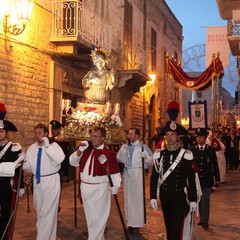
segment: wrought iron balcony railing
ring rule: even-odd
[[[86,7],[81,0],[53,0],[52,5],[52,34],[51,41],[55,42],[74,41],[80,41],[88,43],[89,45],[94,44],[92,45],[100,46],[107,51],[111,53],[111,28],[109,24],[108,24],[94,12]]]
[[[240,24],[235,24],[230,20],[228,20],[228,28],[227,26],[228,32],[228,36],[239,36],[240,38]]]

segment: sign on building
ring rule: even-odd
[[[229,51],[230,51],[228,42],[227,37],[227,27],[225,26],[217,26],[213,27],[207,27],[206,42],[206,54],[205,52],[206,58],[206,67],[208,67],[212,60],[212,54],[215,53],[220,52],[220,58],[224,67],[227,67],[228,65],[229,60],[228,62]]]

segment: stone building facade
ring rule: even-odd
[[[81,80],[91,67],[90,53],[93,45],[100,45],[111,53],[111,60],[108,67],[114,69],[117,84],[110,94],[110,100],[114,103],[119,102],[121,107],[120,115],[124,124],[124,128],[139,127],[146,143],[155,132],[155,128],[164,124],[166,120],[166,104],[173,99],[181,102],[181,95],[178,87],[168,78],[165,60],[166,52],[173,56],[181,62],[182,46],[182,27],[167,5],[164,0],[160,1],[154,0],[104,0],[100,1],[88,0],[35,0],[31,19],[27,24],[23,33],[17,36],[6,33],[0,27],[0,92],[0,102],[5,103],[8,111],[7,116],[19,129],[19,134],[15,141],[19,141],[25,148],[34,141],[33,126],[40,122],[47,123],[52,119],[62,120],[60,107],[62,99],[71,99],[73,108],[79,101],[83,101],[83,91]],[[153,84],[148,77],[150,73],[156,73],[156,79]],[[7,0],[10,4],[14,0]],[[65,3],[67,8],[62,7]]]

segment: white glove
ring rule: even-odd
[[[150,202],[152,208],[156,210],[157,210],[158,206],[157,207],[158,203],[157,205],[157,200],[155,199],[151,199]]]
[[[46,148],[50,145],[49,143],[49,139],[47,137],[43,137],[42,139]]]
[[[110,188],[111,194],[115,195],[116,194],[119,192],[119,187],[115,186],[111,187]]]
[[[86,149],[87,149],[89,145],[88,142],[89,141],[81,141],[80,145],[78,149],[78,150],[82,152]]]
[[[190,205],[190,212],[196,212],[197,207],[197,203],[195,202],[190,202],[189,207]]]
[[[19,154],[19,158],[15,161],[15,169],[19,167],[20,166],[22,161],[23,161],[25,157],[25,153],[24,152]]]
[[[141,152],[142,158],[146,158],[147,156],[148,155],[144,152]]]
[[[24,188],[20,188],[19,193],[19,197],[22,197],[25,193],[25,189]]]

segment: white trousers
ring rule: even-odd
[[[83,202],[83,206],[86,218],[88,230],[88,240],[104,240],[104,233],[107,222],[110,212],[111,197],[109,189],[109,182],[97,184],[88,184],[81,182],[80,188],[81,190],[81,195]]]

